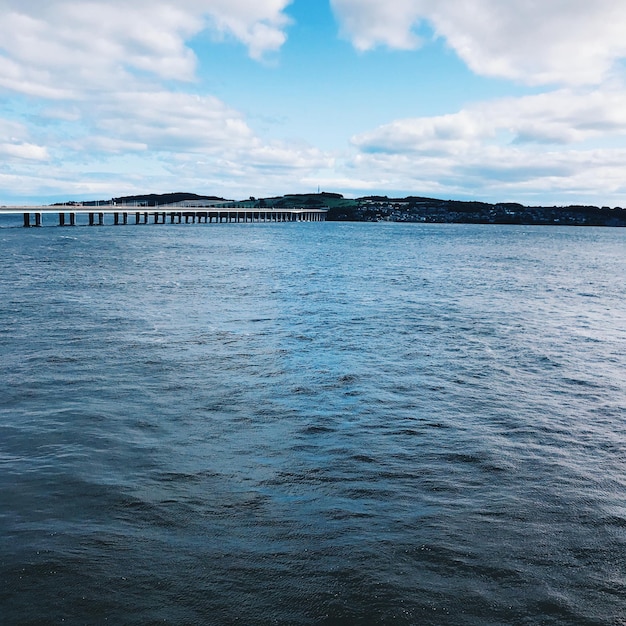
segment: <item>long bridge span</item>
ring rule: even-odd
[[[328,208],[291,207],[287,208],[258,208],[229,206],[205,206],[175,205],[145,206],[112,204],[88,205],[78,205],[24,206],[0,207],[0,214],[23,214],[23,227],[39,227],[47,224],[65,226],[87,225],[91,226],[139,224],[224,223],[310,222],[325,221]]]

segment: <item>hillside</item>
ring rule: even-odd
[[[490,203],[475,201],[445,200],[418,196],[410,196],[398,198],[376,195],[352,199],[344,198],[341,194],[327,192],[304,194],[291,194],[262,198],[251,197],[245,200],[233,201],[215,196],[179,192],[163,194],[148,194],[113,198],[113,202],[149,206],[157,206],[186,201],[220,201],[244,208],[270,208],[277,209],[291,207],[328,208],[327,221],[379,221],[445,223],[468,223],[614,226],[626,227],[626,209],[580,205],[560,206],[527,206],[517,203]],[[83,203],[87,205],[96,205],[97,201]]]

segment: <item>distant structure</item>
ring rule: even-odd
[[[150,207],[115,203],[86,206],[79,204],[48,206],[28,206],[0,207],[0,214],[23,214],[23,227],[39,227],[44,225],[44,219],[56,218],[59,226],[74,226],[81,224],[92,226],[140,224],[225,223],[321,222],[326,220],[327,207],[317,207],[243,208],[230,203],[206,201],[201,204],[194,200],[187,200],[179,203]]]

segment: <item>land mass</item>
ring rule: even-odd
[[[373,195],[354,199],[344,198],[342,194],[326,192],[307,194],[293,194],[263,198],[250,197],[246,200],[234,201],[219,197],[180,192],[164,194],[149,194],[112,198],[116,204],[130,204],[149,207],[177,203],[196,203],[200,206],[221,203],[244,208],[285,208],[289,207],[328,208],[327,221],[338,221],[452,223],[508,224],[535,225],[574,225],[626,227],[626,209],[618,207],[578,205],[560,206],[527,206],[513,202],[493,203],[474,201],[448,200],[417,196],[394,198]],[[106,201],[81,203],[86,206],[99,204]]]

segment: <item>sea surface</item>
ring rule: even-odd
[[[293,223],[20,228],[19,216],[0,221],[0,624],[204,624],[625,625],[626,621],[626,229],[433,224]]]

